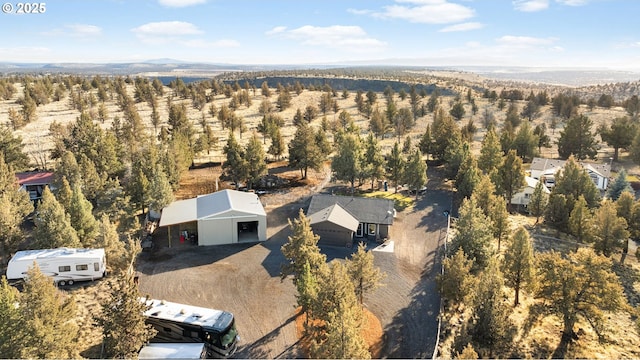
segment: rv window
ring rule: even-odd
[[[59,266],[59,272],[67,272],[71,271],[71,267],[69,266]]]
[[[83,271],[88,270],[88,265],[86,264],[78,264],[80,265],[76,265],[76,270],[79,271]]]
[[[94,271],[99,271],[100,269],[99,264],[98,262],[94,262]]]

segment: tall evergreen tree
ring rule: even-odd
[[[311,268],[307,260],[302,268],[302,271],[296,284],[296,288],[298,293],[296,297],[298,306],[300,306],[301,310],[305,315],[305,333],[308,333],[309,320],[313,315],[312,310],[314,302],[318,295],[319,290],[318,286],[317,274],[311,271]]]
[[[460,129],[454,120],[449,116],[445,114],[444,110],[438,109],[434,115],[434,120],[431,129],[434,141],[432,153],[433,158],[437,160],[445,160],[446,158],[447,149],[461,143],[461,134]]]
[[[433,146],[433,139],[431,133],[431,125],[427,124],[424,134],[421,137],[418,146],[420,150],[427,158],[428,159],[430,154],[431,154]]]
[[[366,250],[365,244],[361,242],[358,247],[357,252],[353,254],[350,260],[346,263],[348,272],[351,280],[354,286],[355,293],[361,305],[364,304],[364,295],[369,292],[373,291],[381,285],[381,281],[385,278],[386,274],[381,272],[380,270],[374,266],[374,260],[373,253]]]
[[[172,203],[175,199],[171,185],[164,170],[163,170],[161,166],[156,166],[155,176],[152,179],[149,185],[149,209],[156,211],[161,211],[165,207]]]
[[[524,161],[527,162],[531,161],[534,157],[538,155],[539,137],[534,134],[533,130],[528,122],[524,122],[518,129],[518,130],[513,141],[512,147],[516,150],[517,155]]]
[[[97,324],[102,327],[104,351],[104,356],[112,358],[129,358],[136,357],[138,352],[157,332],[152,325],[145,324],[145,318],[143,314],[148,308],[146,304],[140,300],[141,295],[131,273],[124,273],[108,281],[110,290],[109,297],[101,301],[101,312],[93,318]]]
[[[475,294],[472,306],[469,330],[471,337],[476,344],[475,348],[480,349],[482,348],[487,349],[485,356],[492,358],[496,352],[500,352],[508,347],[511,343],[515,327],[509,317],[511,310],[503,300],[504,296],[503,292],[504,280],[496,260],[490,260],[486,269],[481,273],[476,286]]]
[[[394,185],[396,194],[398,189],[399,183],[403,178],[406,165],[406,162],[403,157],[399,147],[399,143],[396,142],[390,153],[388,157],[386,166],[388,171],[387,175]]]
[[[272,135],[270,136],[271,140],[271,144],[269,147],[267,152],[274,157],[279,160],[281,155],[283,154],[286,148],[283,137],[282,136],[279,127],[274,129]]]
[[[349,182],[351,186],[351,192],[353,193],[355,189],[355,182],[358,178],[362,170],[361,168],[363,153],[363,151],[360,139],[357,135],[351,134],[345,134],[338,143],[338,147],[336,155],[333,156],[331,167],[336,179]]]
[[[0,357],[4,359],[10,359],[21,358],[21,348],[20,344],[22,340],[24,328],[20,321],[20,311],[16,306],[19,302],[19,298],[20,294],[16,288],[9,285],[5,276],[0,277]],[[4,161],[1,157],[0,161]]]
[[[56,288],[49,277],[44,276],[37,265],[28,270],[23,291],[19,298],[20,322],[23,332],[23,337],[21,341],[21,358],[78,358],[78,349],[76,345],[78,330],[76,323],[69,320],[76,317],[77,306],[73,297],[67,296]]]
[[[33,234],[33,246],[39,249],[43,249],[63,247],[80,247],[81,244],[77,234],[70,222],[70,216],[66,214],[63,208],[58,202],[48,188],[45,188],[42,197],[42,201],[39,205],[37,214],[34,221],[35,227]]]
[[[533,247],[532,242],[526,229],[520,226],[513,235],[504,255],[502,269],[506,284],[515,290],[514,306],[519,306],[519,296],[521,288],[532,283],[534,274],[534,264]]]
[[[409,157],[406,164],[404,174],[405,182],[415,193],[415,197],[417,201],[419,190],[421,189],[426,185],[427,179],[427,166],[426,162],[422,159],[422,155],[419,149],[415,149],[415,150]]]
[[[324,159],[314,139],[314,134],[311,128],[307,124],[303,124],[297,127],[293,138],[288,145],[289,155],[289,166],[300,170],[302,178],[306,179],[308,169],[320,170]]]
[[[250,190],[253,184],[257,182],[261,177],[267,173],[266,155],[262,145],[259,140],[256,133],[254,132],[245,149],[244,156],[247,168],[247,186]]]
[[[584,160],[588,158],[594,159],[597,155],[597,149],[598,143],[592,131],[593,122],[586,115],[578,115],[570,118],[567,123],[564,129],[560,132],[560,136],[558,140],[558,153],[561,158],[566,159],[572,154],[579,160]]]
[[[492,252],[490,247],[490,243],[493,237],[492,234],[491,222],[472,199],[464,199],[460,208],[459,214],[459,218],[456,224],[456,233],[453,238],[450,250],[453,254],[459,248],[463,249],[466,256],[474,261],[474,270],[482,269],[486,267]]]
[[[226,161],[222,166],[225,175],[235,183],[236,190],[240,185],[240,181],[247,179],[247,166],[243,150],[236,140],[232,132],[230,132],[227,143],[225,146],[223,151],[226,157]]]
[[[537,284],[535,297],[542,301],[532,306],[529,312],[531,320],[536,320],[538,316],[544,316],[553,315],[561,319],[563,325],[562,342],[567,343],[573,341],[575,335],[574,328],[577,322],[582,319],[594,329],[597,334],[601,336],[605,330],[604,325],[605,315],[619,310],[625,307],[625,300],[619,279],[611,270],[611,262],[607,257],[596,255],[592,249],[582,248],[576,252],[569,253],[566,257],[555,251],[537,254],[537,273],[536,280]]]
[[[607,191],[607,195],[611,200],[616,201],[620,196],[623,192],[627,192],[634,193],[633,189],[632,189],[628,180],[626,179],[627,175],[626,171],[623,168],[618,174],[615,181],[608,187]]]
[[[545,210],[548,203],[548,195],[542,181],[538,181],[531,196],[530,200],[527,206],[530,214],[531,215],[536,217],[536,224],[538,224],[541,216],[543,216]]]
[[[525,178],[522,160],[519,158],[514,150],[510,150],[507,154],[502,165],[498,168],[497,175],[499,183],[497,184],[498,192],[503,195],[508,204],[510,204],[514,194],[524,186],[525,186]]]
[[[71,226],[75,229],[81,244],[85,247],[88,247],[94,240],[98,233],[98,223],[92,213],[93,207],[91,203],[84,196],[79,186],[75,185],[73,189],[70,204],[68,211]]]
[[[317,244],[319,237],[312,232],[309,219],[305,215],[301,208],[298,217],[292,221],[289,219],[289,224],[292,234],[288,237],[288,241],[281,248],[282,253],[287,260],[287,263],[281,265],[281,277],[284,278],[289,275],[293,275],[293,281],[296,285],[304,271],[305,264],[309,265],[312,273],[317,272],[320,267],[326,262],[326,256],[321,254]]]
[[[594,240],[595,232],[592,215],[583,196],[580,196],[575,203],[568,220],[568,228],[571,234],[576,237],[577,248],[579,243],[590,243]]]
[[[567,207],[567,198],[564,194],[558,193],[554,191],[550,194],[548,204],[545,210],[544,217],[544,221],[559,231],[563,231],[567,229],[569,216],[571,210]]]
[[[589,208],[593,209],[599,205],[601,198],[600,193],[595,184],[585,169],[577,162],[573,156],[570,156],[564,166],[563,170],[554,176],[556,184],[553,189],[554,193],[564,194],[567,199],[568,213],[572,210],[575,202],[581,194],[583,195]]]
[[[364,145],[365,147],[363,160],[364,164],[363,168],[365,169],[366,174],[371,180],[371,188],[373,192],[375,180],[382,178],[384,176],[385,170],[384,164],[385,160],[380,151],[377,140],[373,133],[369,133]]]
[[[612,255],[614,251],[622,248],[625,241],[629,236],[627,229],[627,224],[625,220],[617,215],[615,204],[610,201],[604,201],[601,207],[596,210],[594,214],[594,225],[595,229],[594,234],[594,249],[598,252],[608,257]]]
[[[472,293],[474,285],[474,278],[470,272],[473,264],[473,260],[466,258],[463,248],[460,248],[451,256],[446,257],[443,261],[443,273],[438,275],[436,280],[438,285],[439,292],[442,297],[452,302],[456,305],[465,301]]]
[[[618,161],[619,153],[619,149],[627,149],[631,146],[637,131],[637,124],[626,116],[624,117],[619,117],[614,119],[609,126],[603,124],[598,127],[598,131],[603,141],[614,148],[614,152],[613,161]]]
[[[480,171],[477,165],[477,162],[474,155],[470,154],[470,155],[466,157],[461,165],[455,180],[455,186],[457,190],[459,197],[463,198],[467,198],[472,195],[474,190],[478,184],[480,180]]]
[[[0,150],[0,252],[4,254],[10,254],[16,251],[20,242],[24,239],[24,233],[21,228],[24,217],[33,211],[33,205],[26,191],[19,191],[19,186],[12,167],[5,163]]]

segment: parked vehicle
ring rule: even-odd
[[[142,298],[141,300],[147,304],[148,310],[144,312],[147,323],[153,325],[158,332],[152,342],[169,343],[181,342],[186,343],[192,343],[196,342],[205,343],[208,358],[227,358],[235,353],[239,339],[233,314],[225,311],[188,305],[153,299]]]
[[[44,275],[51,277],[56,284],[60,286],[71,285],[79,281],[91,281],[102,278],[106,275],[106,261],[104,249],[62,248],[48,249],[18,251],[11,259],[8,264],[6,275],[8,281],[17,282],[23,280],[26,276],[28,270],[36,263]]]
[[[206,346],[202,343],[150,343],[141,349],[138,356],[139,359],[206,359]]]

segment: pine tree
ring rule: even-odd
[[[570,118],[562,131],[558,140],[558,152],[560,157],[565,159],[573,155],[579,160],[584,160],[588,158],[594,159],[597,154],[597,149],[598,143],[591,129],[593,124],[591,120],[586,115],[578,115]]]
[[[165,207],[172,203],[175,199],[171,185],[164,171],[160,165],[156,167],[155,175],[152,179],[149,185],[149,209],[160,212]]]
[[[244,154],[244,158],[247,168],[247,186],[250,190],[253,184],[257,182],[261,177],[267,173],[267,167],[265,159],[266,157],[264,150],[255,132],[254,132],[246,147]]]
[[[478,345],[476,348],[487,348],[489,353],[484,356],[492,358],[496,352],[503,350],[510,345],[515,328],[509,317],[511,310],[503,300],[503,291],[504,281],[496,260],[492,260],[481,274],[477,282],[470,321],[469,331],[473,340]]]
[[[545,210],[548,203],[548,195],[545,191],[542,181],[538,181],[529,201],[527,208],[530,214],[531,215],[536,217],[536,224],[538,224],[540,218],[544,213]]]
[[[595,234],[593,224],[593,217],[588,208],[586,201],[581,195],[575,203],[568,220],[568,228],[571,234],[576,237],[576,250],[580,243],[589,243],[593,242]]]
[[[350,260],[346,263],[349,275],[354,286],[356,295],[361,305],[364,303],[364,294],[370,292],[381,286],[381,281],[385,278],[385,274],[380,272],[380,270],[374,266],[374,260],[373,253],[366,250],[365,244],[361,242],[358,247],[357,252],[353,254]]]
[[[526,229],[521,226],[516,231],[511,238],[511,242],[505,252],[502,265],[502,269],[506,284],[515,290],[514,306],[518,306],[519,302],[519,296],[521,288],[532,283],[534,274],[534,266],[533,247],[532,242]]]
[[[384,175],[384,158],[381,153],[379,148],[378,143],[373,133],[369,133],[365,143],[365,151],[363,159],[364,164],[363,168],[364,168],[367,175],[371,180],[371,186],[372,192],[374,188],[374,184],[375,180],[382,178]]]
[[[491,222],[479,207],[475,203],[472,199],[464,199],[459,212],[459,218],[456,224],[456,233],[453,238],[450,251],[455,252],[460,248],[465,252],[466,256],[474,261],[474,270],[483,269],[487,264],[491,255],[490,243],[493,237]]]
[[[282,264],[281,269],[281,278],[283,279],[289,275],[293,275],[293,281],[296,285],[304,270],[305,262],[309,265],[312,273],[316,273],[321,266],[326,263],[326,256],[321,254],[317,244],[319,237],[312,232],[310,221],[305,215],[301,208],[298,217],[292,221],[289,219],[289,226],[293,235],[288,236],[288,241],[280,249],[287,260],[287,264]]]
[[[313,315],[312,310],[313,304],[317,296],[319,290],[318,286],[317,275],[312,272],[308,261],[305,261],[303,268],[297,283],[296,284],[296,288],[298,293],[296,297],[298,306],[300,306],[302,311],[305,315],[305,332],[308,331],[309,320]]]
[[[363,153],[363,151],[360,139],[357,135],[347,133],[343,136],[338,143],[338,149],[332,160],[331,167],[336,179],[349,182],[351,186],[351,192],[353,193],[355,189],[355,182],[361,172],[361,168]]]
[[[456,176],[455,182],[455,186],[457,190],[458,196],[461,198],[466,198],[470,197],[473,193],[480,180],[480,171],[477,165],[477,162],[474,155],[470,154],[463,161]]]
[[[606,256],[611,256],[614,251],[622,248],[625,241],[629,236],[627,229],[627,224],[625,220],[617,215],[615,204],[610,201],[604,201],[601,207],[596,210],[594,214],[594,225],[595,229],[594,234],[594,248],[597,252]]]
[[[498,168],[497,177],[499,180],[499,184],[497,184],[498,192],[503,195],[508,204],[510,204],[514,194],[525,185],[525,176],[522,161],[517,155],[514,150],[510,150],[507,154],[502,165]]]
[[[143,314],[147,309],[147,305],[140,300],[140,294],[131,274],[122,274],[108,281],[110,290],[109,297],[101,302],[101,312],[94,319],[97,325],[102,327],[104,350],[103,357],[118,358],[129,358],[136,357],[138,352],[157,332],[152,326],[145,323],[145,318]]]
[[[229,137],[223,151],[226,157],[226,160],[222,166],[225,176],[232,180],[235,184],[236,189],[238,189],[240,185],[240,181],[247,178],[247,164],[245,159],[243,150],[236,140],[233,132],[229,132]]]
[[[280,157],[284,152],[286,148],[283,137],[282,136],[279,127],[274,129],[272,136],[270,136],[271,140],[271,144],[268,150],[268,154],[273,155],[276,159],[280,159]]]
[[[75,229],[79,239],[84,248],[93,242],[98,232],[98,223],[92,213],[93,207],[91,203],[84,196],[79,186],[75,185],[73,189],[70,204],[68,211],[71,226]]]
[[[623,192],[628,192],[632,193],[634,192],[630,185],[630,184],[626,178],[627,174],[623,168],[618,174],[615,181],[608,187],[607,192],[608,197],[613,201],[617,200]]]
[[[28,270],[23,291],[19,299],[20,319],[23,335],[21,342],[21,358],[74,358],[78,357],[76,340],[77,341],[78,328],[75,322],[71,321],[76,315],[76,304],[73,297],[66,296],[54,286],[50,278],[41,273],[37,265]]]
[[[56,192],[55,196],[58,201],[62,206],[67,213],[69,211],[71,204],[71,199],[73,195],[73,191],[72,190],[69,182],[67,181],[66,176],[62,177],[61,185]]]
[[[422,159],[422,155],[419,149],[417,149],[410,155],[405,168],[404,174],[405,182],[409,187],[409,188],[415,191],[415,197],[417,201],[419,190],[426,185],[427,179],[427,166],[426,162]]]
[[[77,234],[70,222],[70,217],[64,210],[47,187],[44,191],[42,197],[42,201],[38,207],[37,213],[34,220],[35,226],[33,233],[33,245],[35,248],[42,249],[64,247],[80,247],[81,244]]]
[[[548,204],[545,210],[544,221],[559,231],[563,231],[567,229],[570,211],[567,205],[567,199],[564,194],[556,193],[554,190],[550,195]]]
[[[0,358],[6,359],[21,358],[21,348],[20,344],[22,340],[24,328],[20,322],[20,312],[16,305],[19,301],[20,294],[16,288],[9,285],[5,276],[2,276],[0,280]]]
[[[466,258],[463,248],[459,248],[452,256],[446,257],[443,261],[443,274],[439,274],[436,279],[440,295],[444,298],[452,302],[456,305],[464,302],[471,293],[474,285],[474,278],[470,272],[473,265],[473,260]]]
[[[596,255],[592,249],[582,248],[575,252],[569,253],[566,257],[555,251],[537,254],[537,270],[535,299],[544,300],[532,306],[529,312],[531,321],[536,321],[538,316],[544,316],[553,315],[559,318],[563,324],[562,343],[570,343],[574,338],[574,327],[580,319],[586,320],[584,324],[589,324],[600,337],[603,333],[606,313],[613,313],[622,309],[627,305],[619,279],[611,269],[611,260],[603,256]]]
[[[311,168],[318,171],[322,165],[323,157],[314,139],[314,134],[311,128],[307,124],[303,124],[297,127],[293,138],[288,146],[289,158],[289,166],[300,170],[302,178],[306,180],[307,174],[307,170]]]
[[[357,301],[353,284],[349,278],[347,267],[340,262],[334,261],[329,266],[325,266],[320,274],[319,285],[320,289],[314,309],[314,314],[324,323],[322,331],[314,336],[310,354],[312,358],[328,358],[347,359],[352,358],[367,359],[371,357],[362,334],[363,322],[363,310]]]
[[[390,153],[388,157],[386,166],[388,171],[387,175],[393,183],[395,188],[395,191],[397,194],[399,183],[404,177],[404,173],[406,166],[406,162],[401,153],[398,142],[396,142]]]
[[[418,146],[421,152],[428,158],[432,151],[433,145],[433,139],[431,133],[431,125],[429,124],[428,123],[424,133],[421,137]]]

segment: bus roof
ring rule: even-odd
[[[105,256],[105,252],[103,248],[96,249],[74,248],[63,248],[49,249],[27,250],[19,251],[11,258],[10,262],[27,261],[32,261],[42,259],[72,258],[79,259],[85,259],[92,258],[99,259]]]
[[[225,311],[176,303],[170,302],[163,300],[150,299],[142,298],[141,300],[151,307],[143,313],[145,316],[177,322],[205,327],[217,331],[224,331],[233,317],[230,313]]]

